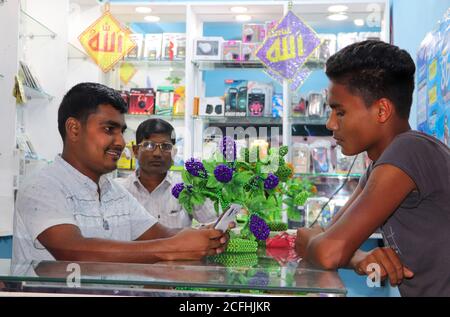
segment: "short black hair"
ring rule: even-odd
[[[368,107],[377,99],[386,98],[392,101],[399,116],[408,119],[412,102],[412,97],[414,89],[414,81],[415,65],[413,60],[408,52],[396,46],[377,40],[367,40],[349,45],[336,53],[329,58],[326,63],[326,74],[330,80],[344,85],[353,93],[361,97]]]
[[[144,121],[139,125],[136,131],[136,141],[138,145],[145,139],[149,138],[153,134],[165,134],[170,136],[172,144],[175,144],[176,138],[175,132],[173,126],[168,122],[164,120],[157,118],[152,118]]]
[[[127,105],[121,96],[117,91],[102,84],[86,82],[78,84],[71,88],[64,97],[59,107],[58,114],[58,129],[64,143],[66,134],[65,125],[66,122],[69,117],[73,117],[82,122],[85,123],[90,115],[96,112],[100,105],[110,105],[116,109],[121,113],[127,113]]]

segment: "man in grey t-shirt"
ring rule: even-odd
[[[400,169],[412,179],[416,185],[416,189],[410,192],[400,205],[381,227],[385,244],[393,249],[399,257],[414,273],[414,278],[405,280],[399,286],[400,291],[403,296],[441,295],[450,295],[450,227],[450,206],[449,202],[450,192],[450,150],[446,145],[432,137],[416,131],[407,131],[397,136],[383,153],[378,160],[370,165],[365,175],[361,178],[359,186],[364,189],[372,171],[377,167],[386,164],[394,166]]]
[[[346,204],[335,216],[327,228],[302,228],[297,231],[296,251],[307,260],[326,268],[351,267],[358,273],[381,279],[389,278],[391,285],[398,285],[401,296],[450,296],[450,196],[450,150],[435,138],[411,130],[408,121],[414,87],[415,65],[410,55],[397,47],[380,41],[369,40],[350,45],[329,58],[326,65],[326,73],[330,80],[329,103],[332,110],[327,126],[345,155],[355,155],[365,151],[373,162]],[[357,249],[380,226],[387,246],[364,252]]]

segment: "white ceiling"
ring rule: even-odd
[[[304,3],[299,4],[299,0],[293,7],[293,11],[308,24],[313,25],[319,25],[323,24],[339,26],[339,23],[347,23],[352,21],[357,18],[366,19],[374,8],[374,4],[379,6],[381,18],[383,17],[385,8],[385,0],[374,0],[370,1],[364,0],[344,0],[341,2],[330,0],[305,0]],[[244,5],[249,9],[246,14],[252,15],[252,21],[268,21],[278,19],[283,16],[283,4],[287,1],[259,1],[259,4],[253,4],[249,2],[227,4],[223,1],[212,1],[207,4],[196,2],[194,1],[192,5],[193,10],[203,22],[230,22],[234,21],[234,14],[229,11],[231,7],[237,5]],[[146,22],[143,18],[146,15],[155,15],[160,16],[162,22],[182,22],[186,20],[186,3],[160,1],[156,4],[148,1],[142,1],[131,4],[129,2],[111,3],[110,10],[117,18],[123,22]],[[327,19],[329,5],[343,3],[348,6],[348,11],[349,19],[345,22],[341,22],[331,21]],[[99,5],[97,0],[71,0],[72,3],[76,3],[83,6],[92,6]],[[152,8],[153,12],[149,14],[135,13],[135,7],[144,5]]]

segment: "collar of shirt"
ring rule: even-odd
[[[108,192],[111,187],[111,185],[107,175],[102,175],[99,179],[99,183],[98,185],[88,177],[79,171],[66,161],[59,155],[57,155],[54,162],[57,166],[67,172],[72,179],[74,181],[87,187],[91,191],[97,193],[98,188],[100,188],[100,192],[104,195]]]
[[[131,181],[134,186],[140,190],[144,190],[144,188],[146,192],[148,192],[144,185],[140,182],[139,177],[139,170],[136,170],[136,172],[132,174],[131,179],[132,177]],[[158,189],[166,184],[170,187],[174,181],[170,171],[168,171],[165,177],[159,185],[155,188],[153,192],[157,191]]]

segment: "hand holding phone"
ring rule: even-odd
[[[217,221],[214,226],[214,229],[223,231],[224,233],[228,228],[229,224],[233,221],[234,221],[237,215],[241,209],[241,205],[237,204],[231,204],[229,208],[224,212],[222,214]]]

